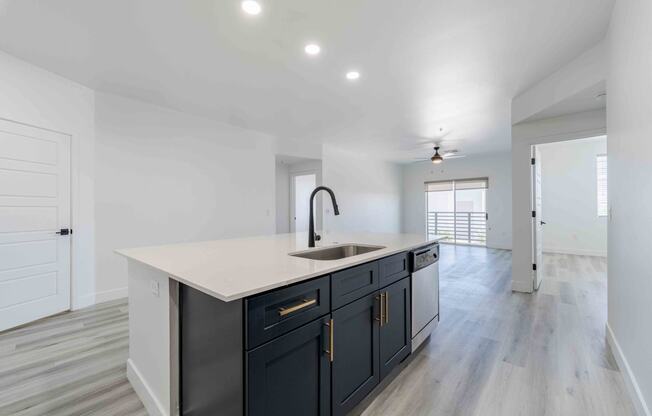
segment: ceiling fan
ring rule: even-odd
[[[445,160],[465,157],[466,155],[459,154],[459,151],[456,149],[448,149],[442,150],[440,144],[435,144],[434,148],[435,152],[429,159],[433,164],[440,164]],[[416,160],[429,160],[426,158],[420,158]]]

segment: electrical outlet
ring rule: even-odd
[[[159,282],[155,281],[156,280],[151,280],[150,283],[150,288],[152,293],[155,297],[159,297],[160,293],[160,291]]]

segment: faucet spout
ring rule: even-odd
[[[312,192],[310,196],[309,207],[310,207],[309,218],[309,232],[308,230],[309,238],[308,247],[315,247],[315,241],[314,220],[313,205],[313,201],[317,193],[322,190],[328,192],[330,196],[335,215],[340,215],[339,210],[334,193],[331,189],[325,186],[317,186]]]

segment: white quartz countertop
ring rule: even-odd
[[[317,248],[338,244],[353,243],[384,246],[384,248],[368,253],[336,260],[313,260],[287,255],[290,253],[307,250],[307,233],[292,233],[253,237],[135,248],[116,250],[118,254],[147,265],[168,274],[171,278],[224,301],[231,301],[336,271],[401,252],[417,248],[442,239],[438,237],[427,239],[422,235],[412,234],[349,233],[326,234],[317,244]]]

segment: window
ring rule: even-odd
[[[597,213],[599,217],[608,216],[608,174],[607,155],[598,155],[596,158],[597,180]]]
[[[485,245],[486,241],[487,216],[486,209],[486,193],[488,186],[488,178],[456,180],[425,183],[426,201],[426,223],[428,236],[437,235],[447,236],[449,242],[466,244]]]

